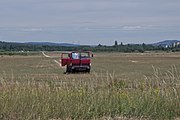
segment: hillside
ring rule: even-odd
[[[97,52],[97,51],[102,52],[136,52],[155,51],[180,51],[180,44],[179,46],[180,41],[176,40],[167,40],[161,42],[150,44],[133,44],[115,45],[108,46],[104,45],[93,46],[72,44],[66,43],[60,43],[42,42],[29,42],[23,43],[5,42],[1,42],[0,40],[0,50],[1,52],[8,51],[74,51],[81,50]],[[172,46],[175,42],[176,44],[176,45],[172,47]]]
[[[151,44],[154,46],[160,46],[165,47],[169,46],[170,47],[175,43],[180,42],[180,40],[167,40],[163,41]]]
[[[77,46],[81,46],[77,44],[64,43],[60,43],[46,42],[26,42],[26,44],[35,45],[42,45],[55,46],[74,46],[72,47]]]

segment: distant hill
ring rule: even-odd
[[[70,46],[68,47],[73,46],[71,47],[77,46],[81,46],[77,44],[63,43],[59,43],[45,42],[26,42],[25,44],[38,45],[42,45],[55,46],[68,46],[66,47]]]
[[[154,46],[158,46],[167,47],[168,46],[169,47],[173,45],[175,43],[180,42],[180,40],[167,40],[163,41],[151,44]]]
[[[81,45],[65,43],[60,43],[42,42],[29,42],[25,43],[11,42],[6,42],[0,41],[0,54],[2,51],[2,54],[6,53],[8,50],[8,52],[17,51],[15,52],[24,51],[75,51],[80,50],[98,52],[137,52],[142,52],[140,53],[147,51],[158,51],[156,50],[165,51],[172,51],[177,52],[175,51],[180,51],[180,41],[178,40],[168,40],[160,42],[151,44],[144,45],[146,44],[129,44],[121,45],[113,46],[115,45],[110,46],[102,45],[95,46],[85,45]]]

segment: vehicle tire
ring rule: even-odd
[[[89,73],[90,73],[90,69],[87,69],[86,72]]]
[[[71,66],[69,66],[67,65],[66,69],[66,73],[71,73],[72,71]]]
[[[90,73],[91,67],[89,64],[89,69],[86,70],[87,73]]]
[[[74,73],[76,72],[76,69],[72,69],[71,72]]]

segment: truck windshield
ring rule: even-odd
[[[85,52],[82,52],[81,54],[81,58],[89,58],[89,53]]]
[[[90,58],[89,53],[85,52],[78,53],[74,52],[73,54],[72,52],[72,59],[78,59],[85,58],[89,58],[89,56]]]
[[[72,53],[72,58],[75,59],[80,59],[80,57],[79,53]]]

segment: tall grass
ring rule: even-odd
[[[108,74],[104,76],[94,74],[94,78],[89,78],[89,81],[83,81],[75,83],[73,82],[66,82],[62,81],[56,82],[51,81],[47,82],[37,82],[33,81],[23,82],[11,81],[13,82],[8,82],[2,78],[0,84],[0,119],[23,119],[21,120],[42,119],[102,119],[105,117],[116,118],[120,118],[124,117],[128,118],[147,119],[172,119],[180,117],[180,77],[175,67],[170,71],[162,73],[157,69],[154,68],[154,72],[151,77],[147,77],[143,80],[133,80],[135,81],[122,80],[113,74]]]

